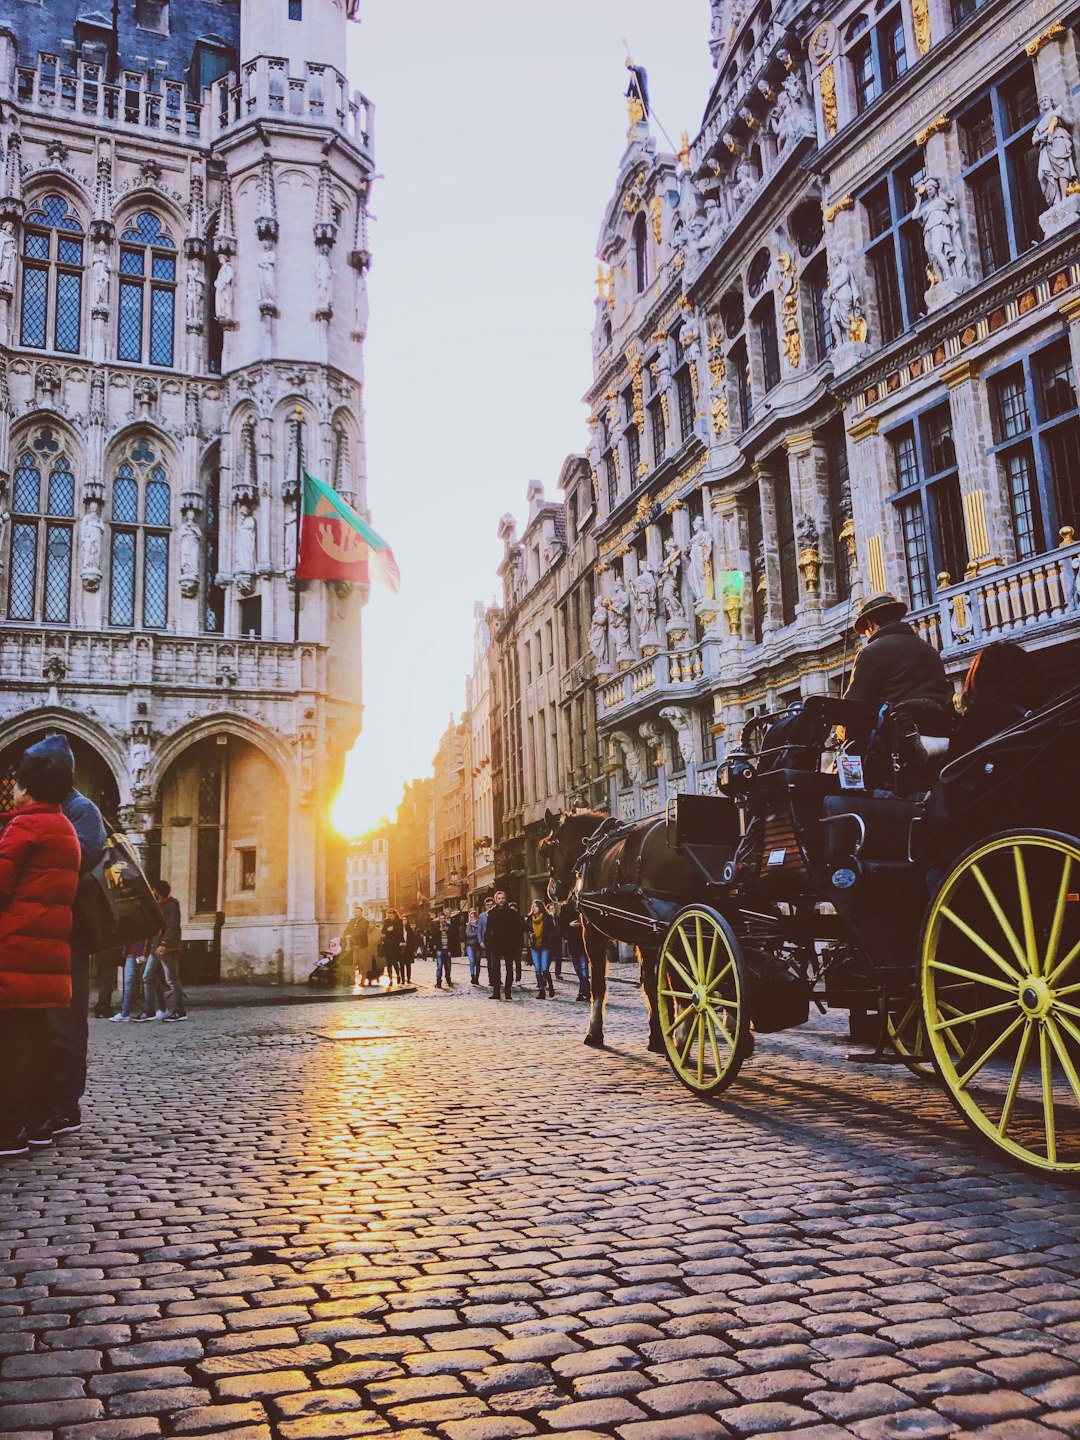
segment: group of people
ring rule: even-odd
[[[160,936],[128,944],[118,956],[111,954],[100,958],[101,978],[96,1015],[122,1023],[154,1020],[169,1023],[187,1021],[187,1014],[179,963],[182,934],[180,906],[167,881],[159,880],[154,886],[164,921]],[[118,964],[123,966],[120,1010],[111,1014],[111,997]]]
[[[16,768],[12,809],[0,815],[0,1156],[21,1156],[81,1129],[81,1104],[86,1087],[90,968],[90,952],[79,922],[79,882],[103,859],[108,837],[99,808],[74,786],[74,756],[65,736],[51,735],[26,750]],[[169,886],[161,881],[156,889],[165,914],[165,927],[148,945],[148,951],[170,986],[170,1005],[183,1017],[178,964],[180,941],[179,907],[170,903]]]
[[[452,988],[452,967],[455,956],[467,958],[471,985],[479,987],[485,961],[492,998],[511,1000],[515,981],[521,985],[524,955],[527,951],[534,970],[537,999],[551,998],[555,993],[553,976],[561,979],[563,955],[569,959],[578,982],[578,1001],[590,999],[589,968],[583,940],[580,915],[572,904],[556,909],[535,899],[524,918],[502,889],[485,899],[483,910],[454,910],[445,904],[422,933],[395,909],[387,910],[377,951],[378,962],[398,984],[411,980],[413,960],[418,952],[435,959],[435,988]]]

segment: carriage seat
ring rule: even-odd
[[[879,869],[909,866],[909,838],[912,822],[921,810],[920,804],[881,791],[866,793],[850,791],[824,796],[822,826],[824,831],[826,862],[830,870],[857,858],[863,869]]]

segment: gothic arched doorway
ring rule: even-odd
[[[110,822],[116,823],[119,806],[119,794],[116,781],[107,763],[91,745],[80,738],[53,727],[26,735],[0,749],[0,810],[7,811],[12,807],[14,779],[20,759],[30,746],[52,734],[65,733],[73,752],[75,763],[74,786],[94,802]]]

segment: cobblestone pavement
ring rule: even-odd
[[[556,1002],[495,1004],[480,990],[435,993],[420,966],[421,993],[369,1008],[343,1004],[199,1013],[187,1026],[93,1026],[93,1082],[82,1134],[0,1170],[0,1434],[68,1440],[128,1440],[165,1435],[287,1440],[386,1435],[398,1440],[506,1440],[535,1434],[649,1440],[799,1433],[800,1440],[975,1435],[1024,1440],[1080,1434],[1080,1221],[1076,1191],[1008,1169],[976,1147],[943,1097],[901,1071],[847,1067],[838,1019],[763,1040],[727,1100],[704,1104],[680,1089],[662,1061],[645,1053],[641,1004],[629,986],[616,986],[606,1055],[581,1046],[585,1014],[565,981]]]

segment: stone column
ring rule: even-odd
[[[878,421],[875,416],[852,420],[847,427],[850,474],[861,482],[852,486],[852,517],[857,558],[857,571],[852,574],[852,602],[856,603],[866,595],[898,586],[906,593],[906,570],[899,550],[897,530],[884,498],[892,491],[885,439],[878,434]]]
[[[942,372],[942,378],[948,390],[954,444],[964,512],[968,565],[965,573],[968,577],[999,566],[1012,557],[1014,549],[1010,517],[1003,488],[998,482],[996,462],[986,454],[985,439],[993,433],[987,387],[977,379],[977,367],[970,361],[962,360]],[[956,583],[965,577],[951,575],[949,583]]]
[[[1059,308],[1067,323],[1071,354],[1072,364],[1074,376],[1080,377],[1080,297],[1074,296],[1064,302]]]
[[[788,482],[791,488],[792,506],[798,552],[799,582],[799,618],[804,623],[815,624],[819,622],[821,602],[821,548],[823,532],[827,529],[827,493],[823,504],[815,460],[814,437],[810,429],[789,432],[784,441],[788,457]],[[778,483],[784,483],[784,477],[779,477]]]

